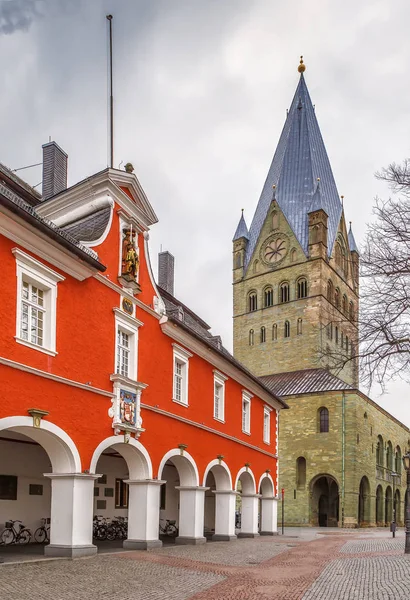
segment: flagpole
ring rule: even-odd
[[[113,64],[112,57],[113,59],[112,46],[112,23],[113,15],[107,15],[106,17],[109,23],[109,57],[110,85],[110,167],[113,168],[114,162],[114,149],[113,126]]]

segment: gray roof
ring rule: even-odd
[[[312,209],[313,196],[317,186],[317,179],[320,178],[320,192],[321,208],[328,214],[328,253],[331,254],[342,212],[342,207],[325,147],[303,74],[302,73],[272,162],[261,194],[250,229],[245,264],[248,265],[256,245],[272,199],[272,186],[276,184],[276,199],[303,249],[308,255],[308,214]]]
[[[111,213],[111,207],[107,207],[80,219],[63,227],[62,230],[68,233],[80,242],[90,242],[98,240],[104,232],[108,224]]]
[[[353,235],[351,223],[350,222],[350,226],[348,234],[348,238],[349,248],[352,253],[354,251],[358,253],[359,255],[359,251],[355,241],[354,235]]]
[[[285,396],[318,392],[344,390],[352,390],[354,388],[331,373],[327,370],[322,368],[317,368],[270,375],[260,377],[260,379],[265,385],[271,389],[274,394],[281,396]]]
[[[238,240],[239,239],[243,237],[247,239],[248,241],[249,237],[249,234],[248,230],[243,214],[243,209],[242,212],[241,217],[240,219],[236,230],[232,241]]]
[[[78,257],[87,262],[100,271],[105,271],[106,267],[98,261],[98,257],[94,251],[84,246],[69,233],[64,231],[46,218],[40,216],[33,207],[29,205],[26,201],[9,188],[0,183],[0,205],[4,206],[15,214],[22,218],[33,226],[47,235],[72,252]]]
[[[270,394],[281,404],[283,408],[288,408],[286,402],[277,397],[270,387],[248,370],[244,365],[234,358],[228,350],[223,345],[220,335],[213,335],[210,330],[210,326],[205,322],[185,305],[163,288],[158,286],[159,293],[164,302],[167,316],[170,320],[183,328],[206,344],[221,355],[228,361],[242,371],[255,382],[263,388]]]

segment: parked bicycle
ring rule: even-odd
[[[48,543],[50,540],[50,518],[42,518],[41,521],[41,527],[37,528],[34,534],[34,538],[37,543]]]
[[[160,519],[159,528],[159,533],[170,537],[176,537],[178,534],[178,529],[176,525],[176,521],[174,520],[168,520]],[[165,521],[164,525],[160,522]]]
[[[14,543],[17,544],[28,544],[32,537],[32,532],[27,528],[23,525],[22,521],[18,520],[10,520],[5,523],[5,529],[2,531],[0,539],[2,544],[9,545]]]

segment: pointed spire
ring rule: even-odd
[[[356,243],[355,240],[352,229],[352,223],[350,220],[350,225],[348,234],[348,238],[349,248],[351,252],[355,252],[359,255],[359,251]]]
[[[242,209],[242,211],[240,219],[235,233],[232,241],[235,241],[243,237],[247,240],[249,240],[249,234],[247,226],[244,217],[244,209]]]
[[[342,208],[329,160],[303,74],[305,66],[302,59],[298,69],[301,74],[297,88],[274,156],[254,216],[249,232],[249,241],[246,252],[245,265],[247,266],[254,251],[271,203],[272,195],[272,185],[276,184],[276,200],[304,251],[308,257],[308,213],[312,210],[314,194],[317,190],[317,177],[320,177],[320,184],[314,205],[320,200],[321,207],[328,216],[328,253],[333,248],[342,212]]]
[[[318,210],[322,210],[326,211],[323,206],[321,190],[320,183],[320,178],[317,178],[317,184],[316,189],[313,195],[310,210],[309,212],[313,212]]]

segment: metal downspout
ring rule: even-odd
[[[342,519],[341,518],[342,529],[344,526],[344,521],[345,499],[345,404],[346,400],[345,398],[345,394],[343,391],[342,396],[342,477],[341,488],[342,486],[341,495],[341,509]]]

